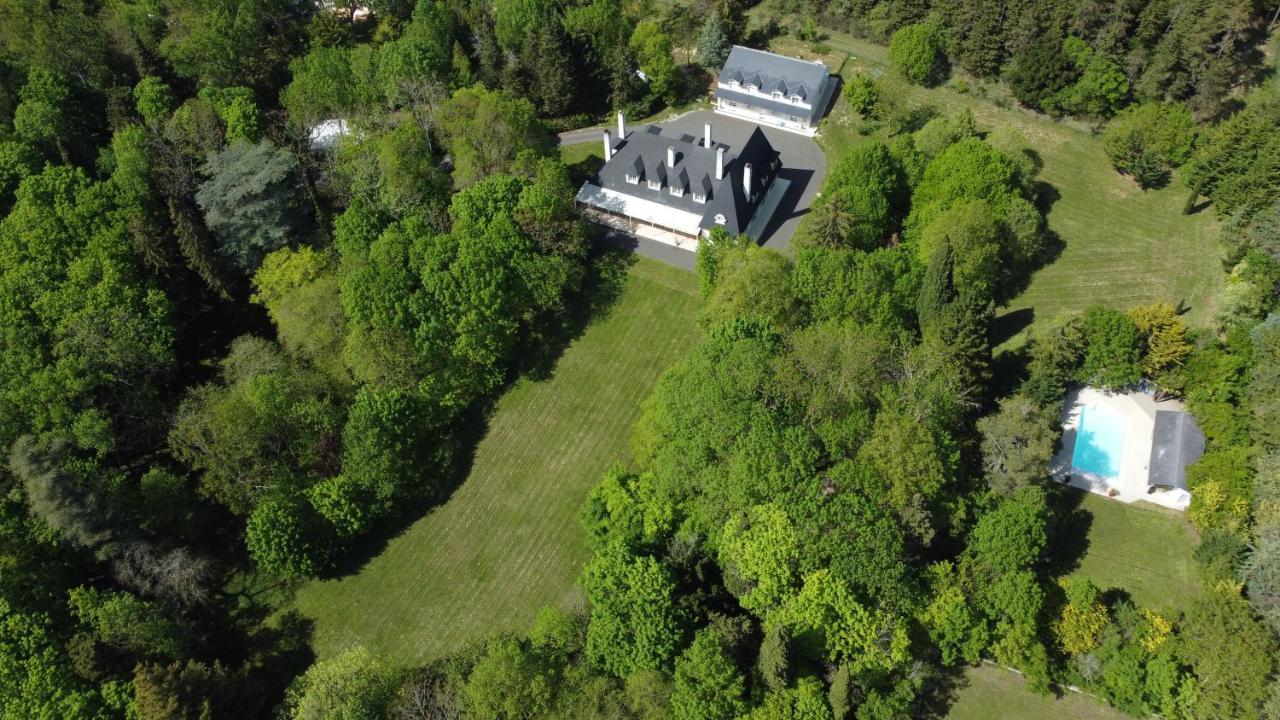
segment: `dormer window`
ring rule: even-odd
[[[670,187],[670,194],[677,197],[683,197],[684,193],[683,187],[675,186],[674,185]]]
[[[719,225],[725,225],[727,221],[725,214],[716,214],[714,218],[714,222]]]
[[[753,93],[756,92],[757,88],[755,85],[747,84],[746,88],[749,93]]]
[[[660,181],[652,180],[652,179],[648,181],[648,186],[650,189],[657,190],[661,190],[661,185]]]
[[[693,201],[701,204],[705,204],[706,200],[706,196],[700,193],[694,192],[692,196]]]
[[[801,101],[801,97],[798,95],[792,95],[791,94],[790,99],[793,104],[799,104]]]
[[[640,179],[638,175],[626,174],[625,177],[626,182],[633,184],[638,184]]]
[[[741,83],[737,80],[735,79],[730,81],[730,87],[734,89],[735,89],[739,88],[740,84]]]
[[[774,90],[776,91],[773,91],[772,95],[774,99],[781,99],[782,97],[782,92],[780,91]]]

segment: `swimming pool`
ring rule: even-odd
[[[1112,480],[1119,476],[1124,446],[1129,424],[1126,418],[1108,407],[1097,405],[1089,405],[1081,408],[1072,461],[1075,470]]]

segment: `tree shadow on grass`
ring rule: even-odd
[[[1045,568],[1048,577],[1058,577],[1066,575],[1079,568],[1080,562],[1087,552],[1090,544],[1089,534],[1093,523],[1093,514],[1081,506],[1087,493],[1062,483],[1052,482],[1049,487],[1048,500],[1051,518],[1048,530],[1047,560]]]
[[[939,667],[924,680],[912,715],[919,720],[944,720],[948,715],[960,692],[970,684],[965,674],[967,666],[960,665],[951,667]]]
[[[402,500],[395,515],[378,523],[374,529],[348,546],[332,569],[321,576],[327,580],[359,573],[372,559],[383,553],[390,542],[404,533],[421,518],[445,504],[471,474],[479,444],[487,434],[492,416],[502,395],[523,378],[543,383],[553,377],[555,366],[565,350],[586,331],[591,324],[608,316],[624,292],[630,267],[637,261],[634,253],[614,247],[603,247],[593,243],[581,291],[567,301],[569,310],[560,321],[543,327],[538,335],[527,338],[506,383],[476,402],[450,424],[449,436],[440,440],[453,448],[452,460],[441,474],[428,479],[437,490],[428,497]]]

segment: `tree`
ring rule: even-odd
[[[676,661],[671,702],[671,716],[677,720],[731,720],[740,716],[746,710],[744,679],[740,671],[726,654],[721,637],[711,628],[699,632],[690,645]]]
[[[782,688],[766,693],[762,704],[745,717],[749,720],[831,720],[833,716],[828,704],[820,681],[815,678],[809,677],[799,681],[794,688]]]
[[[554,689],[552,671],[535,653],[513,638],[500,636],[489,641],[466,681],[463,691],[469,709],[478,717],[493,718],[497,720],[512,720],[538,715],[547,711],[551,703]]]
[[[732,47],[728,32],[728,27],[724,20],[718,12],[712,12],[707,17],[698,35],[697,44],[698,64],[708,71],[715,72],[722,68]]]
[[[491,91],[478,86],[459,90],[441,106],[436,118],[438,129],[454,163],[454,181],[456,185],[466,187],[491,174],[509,171],[521,151],[529,150],[540,156],[548,151],[549,139],[532,106],[527,100],[514,98],[499,91]]]
[[[351,56],[348,50],[336,47],[319,46],[313,48],[305,55],[295,58],[289,65],[292,81],[281,90],[280,103],[288,113],[290,119],[300,127],[308,129],[325,119],[345,117],[359,106],[362,95],[351,66]]]
[[[0,710],[11,717],[22,718],[46,717],[73,720],[97,720],[110,716],[100,691],[76,676],[56,634],[53,622],[46,613],[25,613],[15,610],[6,599],[0,599],[0,668]]]
[[[296,720],[368,720],[385,717],[399,684],[400,673],[359,645],[339,655],[312,665],[289,690],[286,700],[290,717]]]
[[[1034,485],[1047,478],[1056,442],[1055,417],[1026,396],[1019,394],[1001,400],[997,411],[979,420],[977,425],[981,438],[983,465],[987,482],[992,489],[1005,496],[1020,488]]]
[[[1131,308],[1128,312],[1142,339],[1143,346],[1141,370],[1144,376],[1159,381],[1182,366],[1194,350],[1188,330],[1182,322],[1176,309],[1167,303],[1158,303],[1150,305]]]
[[[192,1],[183,0],[174,3],[167,17],[167,33],[158,46],[159,51],[178,74],[207,86],[227,87],[238,84],[267,85],[279,71],[280,58],[287,56],[295,35],[289,4],[283,0],[251,0],[246,6],[235,0]]]
[[[1063,608],[1055,629],[1060,644],[1067,653],[1077,655],[1089,652],[1099,646],[1100,634],[1110,622],[1110,617],[1106,608],[1099,600],[1100,591],[1090,580],[1078,578],[1064,578],[1058,582],[1066,592],[1067,603]]]
[[[1053,104],[1072,114],[1100,117],[1110,116],[1128,96],[1129,82],[1123,71],[1105,55],[1096,51],[1081,39],[1071,36],[1064,41],[1063,50],[1070,58],[1080,74],[1075,83],[1063,91],[1060,97],[1053,99]]]
[[[66,440],[56,440],[43,447],[30,435],[18,438],[10,449],[8,469],[22,483],[31,512],[68,541],[90,550],[104,558],[114,552],[116,535],[100,498],[88,490],[74,472],[67,469],[64,462],[70,448]]]
[[[169,446],[174,455],[201,474],[201,491],[238,515],[247,516],[262,498],[276,493],[290,495],[333,472],[336,463],[341,414],[325,378],[291,363],[272,343],[250,336],[235,340],[221,366],[222,382],[200,385],[191,389],[180,405],[169,435]]]
[[[1203,134],[1193,156],[1184,168],[1188,185],[1199,194],[1207,196],[1213,201],[1219,213],[1230,213],[1240,209],[1251,212],[1280,200],[1280,185],[1273,181],[1274,171],[1280,161],[1280,138],[1272,131],[1280,114],[1280,103],[1263,102],[1249,105]]]
[[[895,31],[890,42],[888,59],[891,68],[913,83],[928,86],[938,83],[943,79],[947,71],[945,57],[940,36],[941,28],[935,24],[926,22],[903,26]]]
[[[281,345],[293,356],[310,363],[339,384],[350,383],[351,377],[341,359],[341,352],[347,329],[339,297],[338,279],[333,254],[317,252],[308,245],[296,249],[284,247],[267,255],[253,277],[254,294],[251,299],[267,308]]]
[[[380,389],[366,386],[360,390],[349,411],[343,434],[343,473],[368,494],[365,510],[375,517],[393,512],[395,502],[415,498],[431,498],[438,492],[437,475],[446,471],[444,458],[432,455],[439,452],[441,443],[431,438],[438,421],[429,407],[413,394],[397,389]]]
[[[313,576],[327,569],[331,561],[333,548],[332,530],[310,505],[300,500],[283,498],[267,498],[254,508],[247,521],[245,533],[246,546],[258,567],[265,572],[278,574],[288,578],[304,578]]]
[[[221,253],[245,271],[252,271],[260,264],[263,256],[286,244],[297,228],[297,216],[301,210],[296,193],[297,162],[289,152],[264,139],[256,144],[236,143],[212,155],[201,170],[208,179],[200,185],[195,197],[205,215],[206,223],[219,237]]]
[[[187,644],[182,631],[174,621],[163,614],[159,607],[130,593],[122,591],[105,591],[80,585],[69,593],[69,604],[73,615],[90,630],[98,641],[114,648],[128,652],[138,657],[175,660],[185,652]]]
[[[64,163],[70,160],[66,143],[74,134],[67,107],[70,100],[70,89],[63,79],[48,70],[33,68],[28,74],[26,82],[19,92],[20,102],[14,111],[12,122],[15,137],[35,147],[56,151]]]
[[[1022,104],[1035,109],[1053,112],[1057,109],[1056,98],[1079,79],[1078,69],[1064,50],[1062,36],[1053,32],[1043,34],[1025,53],[1016,54],[1007,71],[1007,80],[1014,95]]]
[[[588,657],[614,675],[624,676],[639,669],[660,670],[667,668],[678,650],[682,639],[680,612],[675,603],[675,586],[668,569],[652,557],[628,555],[616,548],[595,557],[584,570],[583,583],[591,608],[586,647]]]
[[[790,630],[786,626],[775,624],[766,626],[765,635],[760,647],[757,659],[757,670],[766,687],[774,691],[783,689],[790,684],[792,675],[792,654]]]
[[[831,224],[831,215],[825,215],[813,221],[819,223],[816,230],[826,242],[814,244],[831,247],[871,250],[883,245],[894,228],[895,204],[902,203],[902,183],[896,162],[884,143],[869,143],[860,146],[844,157],[832,171],[827,182],[827,200],[824,205],[840,204],[833,207],[848,216],[849,232],[838,236],[829,230],[822,232],[823,224]]]
[[[1215,589],[1206,593],[1193,604],[1188,612],[1182,634],[1190,660],[1201,685],[1198,713],[1202,717],[1230,717],[1248,720],[1260,717],[1260,708],[1267,695],[1269,679],[1273,670],[1275,643],[1271,636],[1253,617],[1246,600],[1228,589]]]
[[[785,511],[773,505],[760,505],[752,508],[744,515],[735,516],[726,523],[720,542],[720,563],[726,574],[726,584],[738,597],[742,606],[762,618],[786,602],[795,591],[799,548],[795,530]]]
[[[137,110],[145,123],[152,127],[159,127],[170,118],[175,104],[171,89],[161,78],[154,76],[148,76],[139,81],[133,90],[133,94]]]
[[[1141,377],[1140,335],[1137,326],[1122,312],[1098,306],[1091,306],[1085,313],[1082,326],[1085,349],[1083,362],[1076,376],[1082,382],[1106,388],[1122,388],[1136,383]]]
[[[655,21],[641,21],[636,26],[631,37],[629,45],[635,56],[640,70],[648,79],[652,94],[658,96],[668,105],[675,105],[683,91],[682,75],[675,63],[671,39]]]
[[[764,320],[781,330],[799,324],[802,310],[790,285],[790,266],[785,257],[774,251],[756,246],[750,246],[725,253],[719,260],[715,288],[708,298],[703,311],[704,322],[710,327],[740,317]]]
[[[211,666],[195,660],[186,660],[165,665],[140,663],[135,667],[133,677],[134,699],[133,705],[139,720],[200,720],[211,717],[219,717],[218,713],[249,712],[252,705],[251,694],[243,691],[240,686],[242,679],[217,662]]]
[[[1191,157],[1196,135],[1196,125],[1184,105],[1147,102],[1131,106],[1120,112],[1108,125],[1102,136],[1103,146],[1117,171],[1130,175],[1144,188],[1159,187],[1166,183],[1172,170],[1185,164]]]

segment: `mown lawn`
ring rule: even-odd
[[[1079,507],[1088,526],[1087,547],[1073,575],[1089,578],[1102,589],[1118,588],[1128,592],[1136,603],[1173,613],[1185,609],[1198,592],[1195,562],[1192,554],[1197,541],[1193,529],[1183,513],[1143,503],[1125,504],[1090,493],[1072,490],[1085,496]]]
[[[565,350],[546,381],[521,380],[500,399],[476,451],[470,474],[446,502],[416,521],[352,576],[306,584],[297,593],[291,607],[314,622],[313,648],[323,658],[358,642],[399,663],[422,663],[496,631],[525,631],[543,605],[576,602],[576,583],[587,552],[577,514],[589,489],[611,464],[628,459],[628,438],[641,402],[664,369],[684,356],[696,341],[697,289],[694,274],[639,257],[627,273],[625,288],[616,303]]]
[[[1189,191],[1179,178],[1165,189],[1144,192],[1113,170],[1092,127],[1081,123],[1058,121],[1018,108],[1001,85],[965,79],[967,90],[959,93],[956,80],[943,87],[927,89],[900,84],[910,107],[931,106],[944,114],[970,109],[981,132],[1002,127],[1016,129],[1043,162],[1039,178],[1050,186],[1047,224],[1061,242],[1061,255],[1035,273],[1025,291],[1000,311],[999,336],[1007,348],[1025,343],[1027,329],[1042,327],[1061,314],[1075,314],[1097,302],[1119,308],[1158,301],[1186,304],[1189,322],[1200,325],[1212,319],[1212,299],[1224,277],[1216,252],[1216,222],[1210,208],[1188,216],[1182,213]],[[887,71],[886,47],[827,30],[821,47],[785,36],[774,39],[773,50],[824,62],[847,78],[861,72],[881,75]],[[822,128],[820,140],[833,166],[848,149],[867,140],[856,131],[842,104],[838,103]]]
[[[1038,720],[1122,720],[1129,717],[1091,697],[1068,691],[1059,697],[1037,695],[1028,689],[1022,676],[1004,669],[985,665],[967,669],[963,679],[964,686],[957,690],[953,704],[946,716],[947,720],[1031,719]]]

